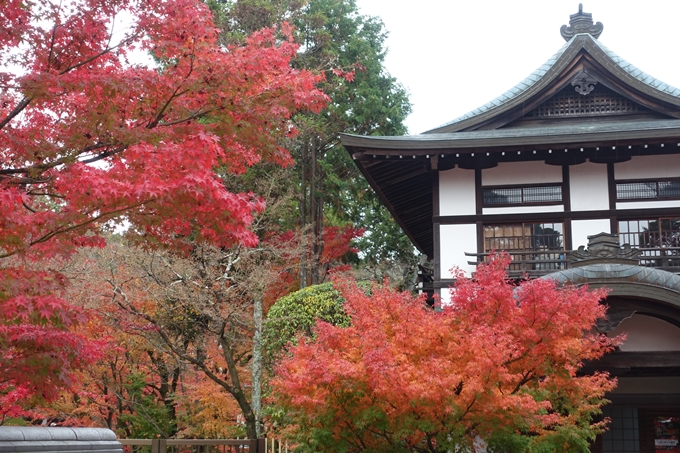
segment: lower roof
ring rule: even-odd
[[[507,128],[491,130],[402,136],[361,136],[349,134],[341,134],[342,143],[352,155],[358,152],[381,154],[399,154],[418,155],[431,154],[431,150],[458,152],[480,148],[537,145],[564,145],[578,147],[585,145],[614,141],[623,141],[636,140],[640,141],[676,138],[680,139],[680,118],[663,120],[603,122],[597,121],[574,124],[539,126],[528,128]]]

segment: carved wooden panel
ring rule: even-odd
[[[570,85],[545,102],[524,116],[528,118],[574,117],[628,114],[648,111],[647,109],[607,88],[601,84],[597,84],[591,92],[583,96]]]

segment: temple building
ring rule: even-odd
[[[477,264],[484,261],[492,251],[504,250],[512,256],[511,274],[556,279],[563,283],[610,288],[608,318],[597,327],[608,334],[627,333],[628,339],[618,350],[584,370],[606,370],[619,379],[618,388],[608,397],[612,402],[604,411],[613,420],[609,430],[593,447],[594,452],[611,453],[680,451],[680,257],[680,90],[661,82],[622,59],[598,41],[604,26],[580,8],[560,30],[566,44],[539,69],[506,93],[470,113],[420,135],[395,137],[343,135],[342,141],[354,161],[417,248],[433,261],[432,275],[425,279],[422,290],[446,299],[453,280],[451,270],[455,266],[473,274]]]

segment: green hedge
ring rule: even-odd
[[[268,363],[272,364],[281,354],[286,353],[288,342],[294,342],[298,333],[302,333],[308,336],[313,337],[313,329],[318,319],[339,326],[349,326],[350,320],[343,307],[344,300],[331,283],[324,283],[302,289],[281,298],[271,307],[264,322],[263,337],[263,352]]]

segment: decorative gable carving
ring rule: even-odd
[[[590,77],[587,73],[584,72],[586,80],[580,75],[575,78],[571,85],[565,88],[524,116],[526,118],[534,118],[575,117],[602,116],[648,112],[649,110],[611,90]]]
[[[570,84],[575,87],[576,91],[577,92],[582,95],[587,95],[592,92],[598,82],[598,80],[589,74],[585,71],[582,71],[579,75],[578,74]]]

